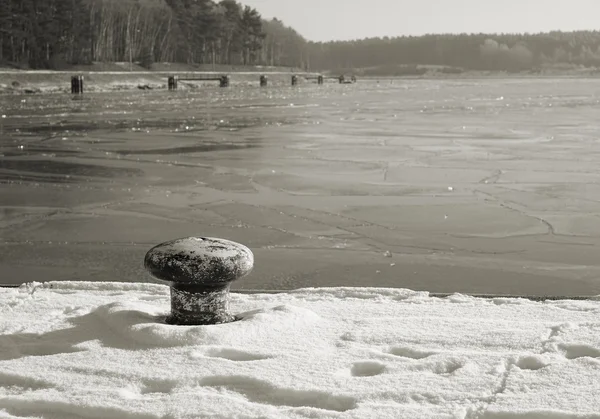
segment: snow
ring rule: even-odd
[[[231,310],[243,320],[218,326],[174,326],[163,323],[169,309],[169,288],[157,284],[62,282],[47,282],[0,290],[0,418],[42,417],[46,419],[97,418],[363,418],[600,418],[600,302],[596,300],[567,300],[536,302],[517,298],[478,298],[457,294],[442,298],[404,289],[368,288],[309,288],[277,294],[231,294]]]

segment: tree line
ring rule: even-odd
[[[311,67],[317,70],[331,70],[342,71],[354,69],[364,69],[368,74],[369,68],[376,67],[389,71],[400,71],[412,68],[416,70],[417,65],[443,66],[448,71],[474,70],[505,71],[511,72],[536,71],[546,67],[575,66],[600,67],[600,32],[595,31],[557,32],[534,34],[455,34],[373,38],[360,40],[317,43],[312,42],[308,44]]]
[[[178,62],[192,64],[264,65],[294,67],[317,71],[378,73],[397,74],[425,71],[417,66],[440,66],[444,72],[459,72],[464,70],[519,71],[535,71],[548,66],[569,66],[600,67],[600,31],[555,32],[536,34],[452,34],[376,38],[331,42],[310,42],[278,19],[264,20],[257,10],[232,0],[54,0],[0,0],[0,63],[11,63],[20,67],[41,68],[59,68],[64,65],[97,62],[138,62],[148,68],[155,62]]]
[[[138,62],[149,68],[155,62],[179,62],[193,64],[219,64],[291,66],[303,63],[302,52],[305,42],[295,31],[276,19],[264,21],[257,10],[231,0],[214,1],[210,0],[0,0],[0,62],[37,69],[52,69],[71,64],[87,64],[93,62]]]

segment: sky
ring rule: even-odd
[[[241,0],[241,3],[254,7],[266,18],[276,17],[295,29],[308,40],[319,41],[356,39],[368,37],[411,35],[419,35],[427,33],[518,32],[542,32],[554,30],[600,29],[600,0],[594,0],[380,0]]]
[[[0,290],[0,418],[43,417],[47,419],[82,418],[182,419],[203,418],[341,419],[376,418],[452,419],[482,418],[600,418],[600,301],[549,301],[544,303],[512,298],[481,299],[457,294],[439,299],[422,292],[397,289],[355,288],[314,288],[279,294],[231,294],[230,311],[243,319],[237,322],[207,326],[176,326],[163,323],[171,305],[166,285],[133,283],[55,282]]]

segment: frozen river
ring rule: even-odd
[[[436,292],[450,292],[555,295],[600,294],[600,80],[587,79],[439,80],[360,81],[356,84],[266,88],[236,86],[226,89],[211,87],[182,91],[137,91],[87,94],[79,101],[66,94],[0,96],[0,284],[56,280],[125,281],[151,281],[142,266],[144,253],[157,243],[189,235],[221,237],[248,245],[255,254],[255,270],[233,288],[264,289],[335,286],[399,287]]]

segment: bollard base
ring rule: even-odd
[[[229,313],[229,284],[223,287],[210,287],[195,285],[184,285],[178,284],[171,286],[171,314],[166,320],[167,323],[173,325],[210,325],[228,323],[240,319]]]
[[[180,317],[173,314],[169,315],[165,320],[166,324],[177,326],[191,326],[212,325],[216,325],[230,323],[242,320],[242,317],[231,315],[226,317],[222,317],[216,318],[211,313],[207,313],[207,317],[200,319],[191,319],[187,317]]]

